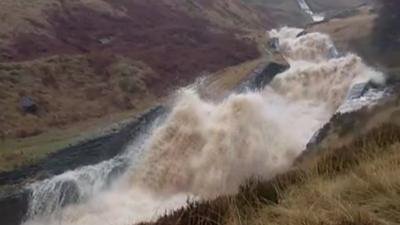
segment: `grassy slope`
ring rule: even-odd
[[[376,56],[376,45],[373,43],[375,35],[374,28],[377,15],[370,12],[370,7],[361,7],[355,11],[353,16],[344,18],[332,19],[324,23],[315,24],[306,28],[310,32],[320,32],[329,34],[335,44],[341,51],[348,52],[355,52],[359,55],[369,64],[378,67],[377,61],[379,61]]]
[[[400,222],[399,204],[400,194],[400,180],[396,176],[400,171],[400,153],[398,152],[400,136],[400,128],[387,125],[374,130],[366,136],[345,147],[337,149],[329,149],[319,156],[309,159],[299,166],[300,175],[289,178],[296,181],[276,189],[278,196],[274,203],[259,203],[252,209],[253,217],[243,220],[234,215],[227,218],[230,223],[237,224],[316,224],[394,224]]]
[[[271,17],[277,22],[274,23],[278,26],[286,25],[291,26],[303,26],[308,23],[311,22],[311,18],[306,14],[302,11],[298,3],[294,0],[284,0],[286,1],[278,0],[241,0],[244,2],[254,4],[260,7],[265,7]]]
[[[370,0],[338,0],[334,1],[328,0],[307,0],[308,3],[312,9],[316,12],[323,12],[333,10],[339,10],[348,9],[354,7],[356,7],[364,3],[371,2]]]
[[[67,57],[57,57],[21,63],[0,63],[0,103],[3,108],[3,113],[0,119],[0,124],[2,128],[0,132],[3,136],[28,137],[35,132],[40,133],[47,127],[61,127],[71,122],[80,122],[88,118],[94,118],[115,112],[133,109],[141,105],[136,99],[151,97],[144,79],[149,79],[152,75],[152,70],[145,65],[125,58],[117,58],[115,62],[104,68],[104,73],[98,73],[92,63],[93,59],[89,57],[76,55]],[[39,110],[36,115],[22,114],[18,107],[19,98],[26,95],[31,96],[39,104]]]
[[[284,25],[293,26],[303,26],[311,22],[312,22],[310,16],[305,13],[300,7],[297,0],[242,0],[243,2],[250,3],[266,8],[270,16],[276,21],[276,25],[280,26]],[[358,6],[365,2],[369,2],[371,0],[338,0],[334,1],[330,0],[307,0],[307,2],[311,8],[315,12],[327,12],[338,11]]]

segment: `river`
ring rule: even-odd
[[[164,213],[184,206],[189,201],[212,199],[220,195],[235,194],[242,183],[251,177],[269,179],[277,174],[288,170],[313,136],[327,121],[345,105],[347,111],[351,111],[353,106],[372,104],[359,90],[351,91],[354,87],[359,88],[359,83],[384,83],[383,74],[365,65],[359,57],[353,54],[332,54],[333,43],[327,35],[316,33],[299,35],[303,29],[285,28],[270,31],[270,36],[279,39],[279,50],[289,63],[291,68],[281,70],[265,87],[251,88],[236,92],[218,102],[202,99],[199,94],[195,85],[179,90],[172,109],[160,119],[148,121],[148,128],[140,134],[136,135],[118,156],[95,165],[85,166],[27,186],[30,191],[29,205],[24,224],[29,225],[57,224],[74,225],[110,224],[121,225],[154,220]],[[348,93],[361,93],[356,98]],[[373,101],[378,101],[380,97],[374,96]],[[364,97],[363,101],[356,101]]]

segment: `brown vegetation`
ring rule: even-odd
[[[366,7],[361,7],[355,10],[354,14],[350,16],[346,16],[342,18],[334,18],[322,23],[313,24],[307,27],[308,32],[319,32],[329,34],[338,48],[343,51],[355,51],[362,56],[368,57],[368,55],[361,53],[368,53],[368,51],[371,47],[371,39],[373,32],[374,26],[374,22],[377,16],[376,14],[371,12],[371,7],[365,6]]]
[[[0,126],[7,135],[19,138],[23,138],[39,134],[49,127],[60,127],[95,117],[100,117],[108,114],[132,109],[137,105],[141,105],[138,100],[150,100],[154,97],[147,90],[145,80],[154,77],[154,72],[144,64],[122,57],[118,57],[109,65],[104,66],[102,73],[96,73],[96,67],[92,65],[94,60],[100,61],[100,59],[95,59],[91,56],[60,56],[26,63],[0,64],[0,103],[2,107],[2,114],[0,118]],[[21,96],[29,96],[36,102],[38,109],[37,114],[27,114],[20,111],[18,104]]]
[[[191,17],[183,12],[176,10],[172,10],[165,4],[159,1],[110,1],[110,5],[117,9],[124,9],[124,16],[108,14],[84,6],[61,1],[61,7],[47,12],[49,25],[47,32],[51,36],[38,34],[21,34],[9,48],[8,53],[10,60],[25,60],[44,56],[64,54],[104,54],[109,55],[120,54],[135,60],[143,61],[155,71],[163,81],[163,87],[157,85],[159,80],[152,80],[148,81],[159,89],[165,89],[165,83],[177,85],[185,84],[204,71],[212,72],[218,69],[237,64],[244,61],[258,57],[258,52],[255,46],[236,39],[233,30],[217,27],[202,19]]]
[[[135,109],[139,105],[150,105],[146,101],[155,102],[156,96],[164,96],[175,88],[193,82],[200,74],[209,73],[259,57],[256,43],[237,39],[245,33],[239,27],[246,23],[246,28],[258,28],[263,27],[265,20],[251,8],[245,7],[238,0],[206,1],[199,3],[192,1],[140,1],[136,0],[110,1],[103,0],[81,1],[48,0],[38,4],[31,4],[17,0],[1,2],[0,11],[0,26],[14,35],[4,35],[0,37],[0,107],[2,111],[0,118],[0,126],[4,137],[27,137],[36,135],[50,128],[60,128],[92,118],[98,118],[110,114]],[[31,97],[38,106],[38,112],[34,114],[24,114],[19,112],[18,103],[23,96]],[[228,18],[235,18],[233,23],[227,23]],[[16,13],[8,16],[8,10],[12,10]]]

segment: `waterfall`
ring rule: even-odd
[[[364,64],[361,58],[353,54],[339,54],[329,36],[318,33],[310,33],[299,36],[300,29],[285,28],[268,32],[270,36],[279,40],[279,50],[289,63],[290,68],[277,75],[266,87],[260,90],[249,90],[243,93],[234,93],[220,101],[204,100],[193,86],[178,90],[172,109],[163,122],[159,123],[131,144],[123,155],[95,166],[85,167],[32,185],[32,193],[31,206],[26,225],[58,224],[67,225],[122,225],[155,220],[163,214],[181,207],[189,201],[213,199],[221,195],[237,193],[240,186],[251,177],[267,180],[289,169],[296,158],[301,154],[312,137],[343,105],[352,87],[359,88],[359,83],[383,83],[384,79],[382,74]]]

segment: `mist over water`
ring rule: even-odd
[[[52,213],[43,215],[36,213],[25,224],[33,225],[40,224],[77,224],[82,225],[121,224],[132,224],[142,221],[150,221],[167,212],[185,205],[188,199],[197,200],[214,198],[219,195],[234,194],[245,181],[252,177],[268,179],[289,169],[296,158],[300,155],[315,132],[326,123],[342,104],[352,84],[370,80],[383,81],[382,75],[363,64],[362,60],[357,56],[350,54],[340,57],[330,54],[333,44],[328,36],[317,33],[307,34],[297,37],[302,30],[290,28],[270,31],[270,36],[279,38],[280,50],[292,67],[279,75],[265,89],[239,94],[233,94],[220,102],[213,102],[202,99],[195,88],[186,88],[179,91],[170,113],[162,125],[153,130],[142,146],[143,152],[140,156],[126,156],[130,160],[135,160],[123,175],[107,189],[96,190],[84,201],[61,208]]]
[[[273,89],[268,88],[262,91],[236,95],[232,95],[222,102],[217,104],[203,101],[194,90],[183,90],[169,118],[163,126],[156,130],[150,140],[150,147],[143,161],[140,169],[132,178],[132,182],[166,195],[174,193],[187,192],[203,198],[211,198],[223,194],[232,194],[236,192],[239,186],[252,176],[267,179],[288,168],[304,147],[307,141],[318,127],[329,118],[329,113],[322,107],[303,101],[294,104],[288,99],[277,94]]]

